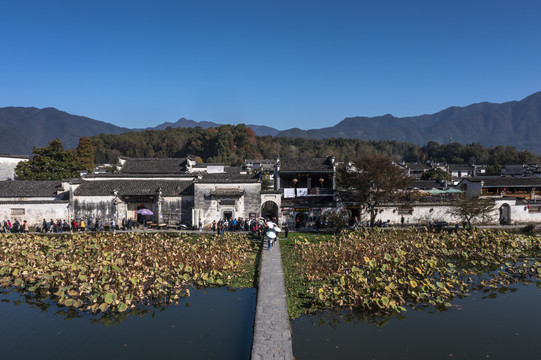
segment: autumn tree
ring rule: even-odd
[[[377,215],[377,207],[392,201],[399,201],[408,196],[407,189],[413,180],[405,176],[402,170],[387,158],[380,155],[372,155],[358,158],[338,167],[337,172],[337,180],[339,187],[346,198],[349,200],[361,203],[367,208],[370,214],[370,226],[374,226]]]
[[[78,146],[75,150],[75,156],[77,160],[79,165],[79,169],[83,170],[87,170],[90,174],[94,169],[94,148],[90,139],[90,138],[82,136],[79,140]]]
[[[28,162],[20,162],[17,166],[15,170],[17,177],[21,180],[59,180],[66,178],[79,177],[79,167],[76,159],[72,152],[64,150],[63,146],[59,139],[55,139],[46,147],[32,149],[33,157]]]

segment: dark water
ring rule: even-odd
[[[0,352],[2,359],[205,359],[249,359],[253,335],[253,327],[255,315],[256,289],[229,290],[224,287],[202,290],[191,290],[192,295],[177,305],[161,309],[146,309],[136,314],[124,315],[119,320],[77,312],[69,313],[63,308],[52,305],[45,311],[35,304],[30,304],[19,294],[0,293]]]
[[[455,299],[452,303],[454,309],[442,312],[413,310],[408,309],[405,318],[395,317],[390,319],[376,318],[362,318],[362,314],[354,314],[347,312],[333,315],[323,314],[302,317],[292,321],[293,351],[296,359],[490,359],[541,359],[541,285],[533,283],[528,285],[519,284],[503,293],[492,293],[474,292],[471,296],[461,299]]]

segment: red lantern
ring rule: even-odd
[[[296,185],[298,183],[298,179],[296,178],[295,178],[291,181]]]
[[[323,178],[319,178],[320,185],[322,185],[324,181],[324,179]]]

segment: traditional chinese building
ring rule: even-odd
[[[290,227],[300,228],[310,226],[321,220],[323,213],[336,209],[335,192],[335,179],[336,167],[334,157],[328,157],[326,158],[290,159],[277,159],[274,173],[275,189],[281,191],[282,197],[281,209],[282,221],[288,223]]]

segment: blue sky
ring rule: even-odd
[[[351,1],[237,1],[233,0],[149,1],[0,0],[0,106],[52,107],[122,126],[136,128],[151,126],[185,117],[193,120],[235,124],[242,123],[265,125],[281,129],[296,127],[305,129],[332,126],[348,116],[376,116],[390,113],[398,117],[434,113],[450,106],[463,106],[482,101],[501,102],[521,99],[541,89],[541,2],[516,0]]]

